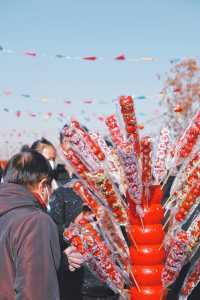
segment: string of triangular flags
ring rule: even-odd
[[[15,96],[23,98],[21,99],[33,100],[37,100],[44,103],[50,102],[52,100],[56,100],[57,103],[58,99],[58,98],[53,97],[41,96],[38,97],[30,93],[25,92],[19,93],[14,91],[10,89],[2,89],[4,90],[0,91],[0,97],[8,97],[13,98],[10,96]],[[94,99],[86,98],[88,99],[75,100],[68,98],[70,97],[66,97],[64,98],[59,100],[59,102],[65,104],[69,105],[74,103],[91,104],[108,104],[117,101],[117,99],[107,100]],[[152,95],[133,95],[134,99],[137,100],[159,99],[163,96],[162,92]]]
[[[59,59],[66,60],[87,61],[93,62],[98,61],[105,61],[110,60],[119,61],[136,62],[134,63],[145,62],[152,62],[157,61],[160,59],[157,57],[149,56],[133,57],[129,57],[124,54],[125,53],[121,53],[110,58],[102,57],[98,56],[91,54],[93,55],[77,56],[73,56],[67,55],[64,53],[57,53],[53,55],[50,55],[46,53],[42,53],[34,50],[27,50],[19,51],[12,49],[5,48],[4,46],[0,45],[0,53],[16,55],[25,56],[32,58],[43,57]],[[172,58],[168,60],[171,62],[169,63],[177,63],[183,58]]]

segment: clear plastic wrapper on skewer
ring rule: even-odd
[[[150,137],[148,136],[147,136],[143,138],[142,137],[140,145],[141,151],[142,172],[142,175],[143,191],[145,198],[147,201],[147,207],[150,197],[150,186],[152,182],[152,141]]]
[[[190,261],[194,255],[195,255],[197,250],[200,245],[200,215],[198,214],[193,218],[192,222],[187,230],[188,236],[189,234],[189,239],[188,248],[189,252],[188,254]]]
[[[79,128],[77,124],[80,124],[76,121],[72,121],[74,122],[71,122],[70,126],[63,129],[65,138],[67,140],[71,147],[87,165],[90,170],[93,171],[99,167],[99,161],[95,154],[92,152],[87,140],[84,135],[84,130],[83,133],[80,126]],[[96,146],[97,150],[99,149]]]
[[[161,183],[167,174],[167,161],[168,155],[170,148],[170,139],[168,127],[167,129],[166,127],[161,130],[160,137],[159,141],[156,155],[155,159],[155,163],[153,168],[153,172],[156,184],[157,184]]]
[[[120,109],[121,107],[121,112],[124,122],[127,135],[127,139],[131,140],[134,146],[134,149],[137,156],[139,156],[140,152],[140,145],[139,138],[138,129],[135,111],[134,102],[132,96],[121,96],[119,99]]]
[[[117,149],[117,152],[124,171],[127,188],[130,198],[134,202],[136,209],[136,213],[141,217],[143,216],[144,212],[143,213],[142,202],[142,196],[143,190],[141,178],[141,172],[139,168],[138,159],[135,153],[134,149],[133,144],[129,143],[124,143],[121,147]]]
[[[188,157],[191,153],[194,147],[198,142],[200,134],[200,111],[198,111],[193,118],[191,122],[183,134],[178,141],[175,148],[174,155],[176,162],[178,162]]]
[[[106,124],[112,140],[114,144],[118,146],[120,145],[124,142],[124,138],[121,132],[121,130],[116,117],[114,114],[109,116],[106,119]]]
[[[95,140],[93,140],[89,133],[82,127],[80,125],[78,121],[74,120],[71,123],[73,128],[75,128],[77,133],[82,139],[86,144],[88,146],[89,150],[93,156],[95,160],[97,160],[100,162],[105,160],[105,155],[101,148]]]
[[[189,238],[188,234],[184,231],[179,231],[176,235],[171,241],[171,247],[166,259],[163,272],[162,273],[162,282],[164,287],[168,287],[170,285],[175,281],[179,274],[183,266],[187,261],[188,251],[188,247],[187,245]]]
[[[164,185],[169,177],[169,176],[173,175],[174,171],[182,165],[187,158],[191,156],[193,152],[195,152],[199,145],[200,141],[200,111],[197,111],[197,112],[191,121],[189,125],[181,136],[177,141],[173,150],[173,154],[171,159],[170,162],[170,168],[167,176],[164,181],[163,185]]]
[[[98,133],[92,133],[91,136],[98,144],[101,148],[104,153],[106,158],[106,162],[104,165],[111,178],[119,187],[120,192],[122,195],[126,195],[126,187],[123,169],[119,161],[119,159],[115,147],[112,148],[108,147],[105,141],[102,136]]]
[[[174,181],[170,191],[171,196],[175,191],[180,190],[183,186],[184,185],[192,183],[194,183],[195,178],[196,180],[200,179],[200,174],[198,178],[198,174],[200,166],[200,150],[199,150],[193,154],[194,155],[188,157],[188,158],[183,164]]]
[[[176,209],[175,218],[176,222],[182,223],[186,221],[187,219],[198,205],[198,199],[200,195],[200,183],[197,184],[193,186],[192,187],[187,194],[186,198],[182,201],[178,207],[177,211]]]
[[[129,250],[126,242],[119,226],[106,208],[102,207],[100,207],[96,216],[98,221],[97,223],[104,238],[107,242],[111,251],[115,256],[116,260],[122,269],[127,272],[128,271],[129,263]]]
[[[189,227],[186,231],[180,229],[180,226],[178,231],[173,234],[172,232],[169,238],[170,247],[167,256],[164,269],[162,275],[162,282],[165,287],[167,287],[173,283],[174,283],[178,276],[182,268],[188,261],[192,259],[198,249],[200,241],[200,216],[196,215]]]
[[[71,184],[72,187],[75,193],[83,200],[84,204],[86,204],[91,210],[95,215],[97,214],[100,208],[101,204],[98,200],[89,190],[82,182],[78,180],[74,180]]]
[[[113,260],[116,261],[121,270],[124,275],[123,276],[127,278],[127,282],[129,279],[128,271],[129,263],[129,250],[120,228],[119,226],[112,217],[109,210],[101,205],[103,203],[97,202],[99,201],[88,189],[82,182],[78,180],[74,180],[70,185],[77,194],[81,197],[84,202],[92,211],[95,215],[97,219],[97,225],[102,235],[113,255]]]
[[[64,234],[64,238],[68,240],[71,244],[75,246],[78,251],[83,255],[89,268],[94,272],[99,279],[107,283],[110,288],[115,292],[121,294],[125,299],[124,291],[125,279],[123,278],[123,274],[118,267],[113,261],[112,254],[107,246],[103,240],[95,225],[95,223],[83,218],[84,219],[79,220],[79,224],[71,224],[68,229],[65,230]]]
[[[80,178],[84,180],[89,187],[102,201],[107,206],[108,206],[117,222],[120,224],[126,224],[128,219],[126,210],[127,206],[124,200],[110,177],[108,172],[106,172],[106,168],[104,164],[99,168],[94,171],[92,171],[86,162],[86,160],[84,161],[80,154],[78,154],[73,148],[69,148],[63,152],[65,157],[70,163],[73,169],[75,174],[77,174]]]
[[[187,300],[190,295],[195,287],[197,286],[200,281],[200,258],[198,258],[196,262],[193,264],[191,266],[182,286],[179,297],[179,300]]]
[[[108,173],[103,169],[99,169],[94,173],[88,173],[87,176],[87,181],[91,183],[90,187],[94,193],[97,193],[99,197],[100,197],[103,202],[104,200],[107,207],[111,210],[112,214],[115,219],[119,224],[123,225],[127,224],[128,219],[127,212],[127,205],[123,198],[121,196],[118,190],[115,186]]]

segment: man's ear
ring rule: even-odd
[[[44,178],[39,182],[38,187],[38,191],[41,195],[43,193],[45,186],[47,182],[46,178]]]

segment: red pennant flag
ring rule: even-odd
[[[37,53],[36,52],[32,52],[28,51],[23,53],[28,56],[35,57],[37,56]]]
[[[125,60],[126,58],[124,54],[120,54],[120,55],[114,58],[117,60]]]
[[[83,57],[84,60],[94,61],[98,59],[97,58],[96,56],[89,56],[87,57]]]
[[[83,100],[83,103],[88,104],[92,104],[94,102],[91,100]]]
[[[21,115],[21,111],[16,111],[16,117],[18,117],[18,119]]]

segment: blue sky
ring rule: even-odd
[[[200,40],[198,36],[200,25],[200,1],[196,0],[171,0],[165,1],[149,0],[97,0],[59,0],[55,1],[39,0],[22,0],[18,1],[8,0],[0,2],[0,45],[8,49],[12,49],[20,53],[27,51],[36,51],[39,57],[31,58],[23,55],[0,53],[0,66],[1,70],[0,85],[0,99],[1,107],[0,111],[1,129],[5,131],[14,128],[19,129],[24,128],[43,132],[51,130],[53,137],[63,124],[53,117],[47,121],[40,116],[34,119],[24,115],[17,119],[14,114],[14,110],[41,112],[49,111],[56,112],[63,112],[75,116],[83,121],[86,114],[90,117],[95,113],[102,114],[110,113],[115,111],[115,107],[111,100],[122,94],[149,95],[157,95],[162,87],[165,72],[169,70],[169,59],[178,57],[193,56],[198,57],[200,52]],[[145,118],[151,118],[153,113],[157,108],[157,100],[151,97],[147,100],[138,100],[136,104],[138,112],[145,114]],[[80,56],[95,55],[106,59],[103,61],[90,62],[84,61],[56,59],[51,56],[59,53],[75,57]],[[128,57],[135,57],[152,56],[158,59],[154,62],[140,62],[114,61],[113,58],[123,52]],[[106,101],[106,105],[98,104],[84,105],[80,102],[84,99],[95,99]],[[86,125],[95,129],[102,124],[94,120]],[[8,97],[2,94],[3,90],[11,90],[14,94]],[[62,103],[65,98],[73,101],[72,105],[67,106]],[[26,99],[20,96],[22,93],[32,94],[32,99]],[[46,103],[41,102],[41,97],[46,97],[50,100]],[[11,112],[7,113],[2,110],[7,106]],[[161,82],[156,77],[157,73],[161,74]],[[40,56],[44,52],[48,57]],[[82,110],[86,111],[84,116]]]

